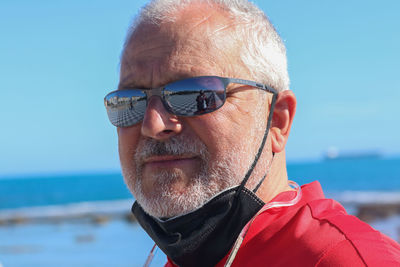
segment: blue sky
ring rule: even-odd
[[[122,0],[110,1],[44,1],[2,0],[0,4],[0,90],[2,97],[0,109],[2,123],[0,134],[0,176],[19,174],[41,173],[109,171],[119,169],[116,131],[107,120],[103,102],[104,95],[115,88],[118,82],[120,52],[126,31],[133,17],[145,1]],[[346,151],[362,151],[378,149],[389,156],[400,155],[399,131],[400,67],[400,21],[398,17],[400,2],[395,0],[371,1],[255,1],[267,13],[287,45],[291,86],[298,99],[298,108],[287,150],[289,161],[318,159],[327,148],[333,146]]]

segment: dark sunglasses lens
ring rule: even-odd
[[[225,98],[225,86],[222,80],[217,77],[196,77],[175,82],[166,86],[164,89],[164,99],[173,113],[179,116],[193,116],[208,113],[216,110],[224,104]]]
[[[121,127],[127,127],[136,124],[142,120],[146,109],[146,95],[140,90],[130,89],[125,90],[121,90],[113,92],[109,94],[105,97],[105,104],[107,111],[109,119],[114,126]]]

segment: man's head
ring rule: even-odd
[[[268,85],[280,91],[269,136],[263,153],[246,186],[252,190],[269,170],[273,152],[279,153],[284,150],[295,108],[295,98],[288,90],[289,79],[287,75],[285,49],[279,37],[263,13],[246,1],[175,1],[159,0],[147,5],[136,20],[127,38],[122,57],[119,89],[134,88],[157,88],[184,78],[209,75],[254,80]],[[254,87],[241,84],[229,84],[226,90],[227,95],[225,104],[214,112],[194,117],[182,117],[169,113],[158,96],[147,98],[147,109],[141,122],[129,127],[118,128],[120,158],[125,181],[137,200],[147,213],[156,217],[171,217],[189,212],[199,207],[212,197],[225,189],[239,184],[249,169],[260,146],[266,127],[272,95]],[[261,191],[271,197],[285,178],[285,170],[276,170],[276,178],[269,177]]]

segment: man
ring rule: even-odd
[[[284,150],[296,109],[296,99],[289,87],[284,44],[262,11],[245,0],[179,1],[158,0],[151,2],[143,8],[128,35],[122,56],[119,89],[106,96],[105,102],[110,120],[118,129],[120,159],[125,182],[137,200],[132,210],[141,225],[168,257],[167,266],[345,266],[393,266],[400,264],[399,245],[352,216],[347,215],[338,203],[324,198],[318,182],[300,187],[288,181]],[[202,91],[210,92],[218,98],[216,104],[199,114],[196,99]],[[124,99],[136,99],[135,110],[130,110]]]

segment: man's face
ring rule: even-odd
[[[258,149],[265,130],[268,103],[262,92],[243,85],[233,85],[227,89],[227,99],[223,107],[213,113],[192,117],[178,117],[167,112],[158,97],[154,96],[149,99],[147,108],[143,121],[137,125],[118,129],[120,158],[125,181],[137,200],[147,213],[156,217],[171,217],[189,212],[199,207],[220,191],[239,184],[250,166]],[[120,89],[128,87],[155,88],[183,78],[206,75],[228,76],[238,78],[248,78],[236,60],[236,46],[227,42],[222,51],[206,37],[220,35],[224,39],[228,30],[218,31],[224,19],[211,13],[200,25],[194,16],[183,17],[181,22],[173,24],[163,24],[159,27],[144,25],[133,35],[124,52],[121,65]],[[248,187],[254,186],[261,177],[255,177]],[[264,175],[256,171],[255,176]]]

